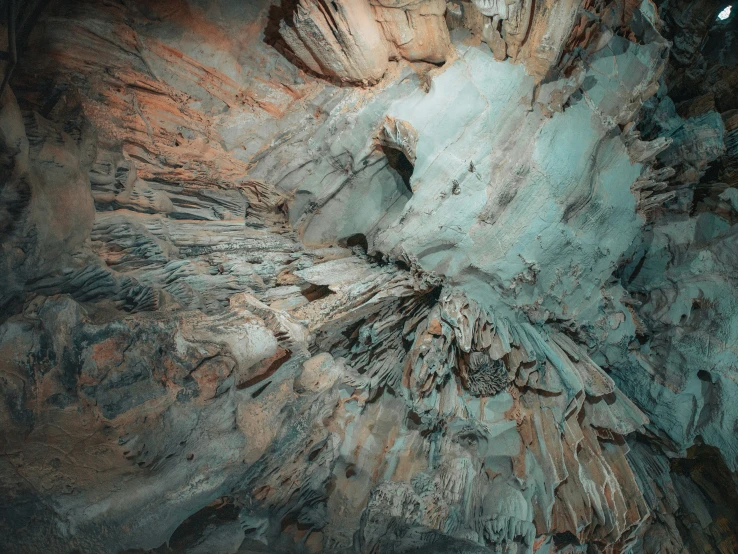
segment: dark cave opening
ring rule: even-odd
[[[572,533],[568,531],[567,531],[553,535],[553,539],[554,545],[558,548],[569,546],[576,546],[580,545],[580,542],[576,536]]]
[[[240,511],[231,498],[223,497],[214,501],[185,519],[174,532],[166,545],[162,545],[157,552],[179,552],[203,536],[208,527],[213,527],[237,520]]]
[[[352,235],[345,240],[345,244],[347,248],[360,247],[366,254],[368,251],[368,243],[366,235],[362,233],[358,233],[353,235]]]
[[[400,176],[406,188],[406,192],[412,195],[412,190],[410,182],[414,169],[413,165],[407,157],[401,150],[387,146],[382,146],[381,149],[387,159],[389,167]]]
[[[329,295],[333,293],[328,286],[322,285],[317,285],[311,284],[305,289],[300,292],[309,302],[312,302],[324,298]]]

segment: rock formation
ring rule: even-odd
[[[738,280],[738,116],[735,49],[737,19],[717,20],[724,2],[684,0],[157,0],[8,2],[2,33],[19,56],[0,99],[0,550],[11,553],[404,553],[732,553],[738,551]]]

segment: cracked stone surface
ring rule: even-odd
[[[738,551],[738,178],[738,106],[736,102],[735,17],[717,21],[724,2],[685,0],[158,0],[15,2],[22,22],[18,63],[0,99],[0,551],[12,553],[478,553],[729,554]]]

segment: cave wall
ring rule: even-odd
[[[30,35],[10,85],[0,97],[0,265],[0,445],[0,545],[7,552],[735,552],[736,391],[736,155],[732,44],[736,19],[717,24],[718,2],[349,0],[93,2],[51,1]]]

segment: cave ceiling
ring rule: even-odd
[[[703,0],[0,0],[0,69],[5,84],[0,92],[0,550],[4,553],[267,553],[736,554],[738,547],[738,25],[727,1]]]

